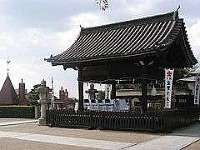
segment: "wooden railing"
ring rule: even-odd
[[[199,120],[199,109],[194,109],[190,110],[178,110],[158,112],[139,113],[129,112],[103,112],[87,111],[81,112],[67,111],[61,110],[63,111],[53,110],[47,111],[47,122],[49,126],[56,127],[79,128],[97,129],[97,128],[101,129],[122,130],[139,130],[157,132],[169,132],[176,128],[178,128],[186,126],[194,122]]]

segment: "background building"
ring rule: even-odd
[[[5,81],[1,89],[0,94],[0,105],[16,105],[18,104],[18,100],[16,92],[10,79],[9,75],[8,73]]]
[[[67,109],[74,110],[75,102],[73,99],[68,97],[68,92],[66,88],[65,91],[63,87],[61,87],[61,89],[59,91],[59,97],[57,100],[56,98],[54,104],[56,109]]]

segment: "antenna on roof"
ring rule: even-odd
[[[173,20],[176,20],[178,17],[178,12],[181,7],[180,8],[180,4],[177,9],[174,11]]]

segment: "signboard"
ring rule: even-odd
[[[194,104],[199,105],[200,91],[200,76],[196,76],[195,83],[195,87],[194,100]]]
[[[171,107],[172,92],[173,81],[174,69],[165,69],[165,108],[166,108],[170,109]]]

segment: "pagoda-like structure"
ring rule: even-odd
[[[7,60],[7,74],[6,79],[4,83],[0,92],[0,105],[27,105],[28,103],[28,102],[26,98],[26,94],[25,83],[23,82],[23,78],[19,84],[19,89],[17,89],[15,90],[11,81],[9,74],[9,65],[11,61],[9,60]]]
[[[0,92],[0,105],[17,105],[18,103],[17,95],[12,83],[10,78],[8,73],[5,81]]]

